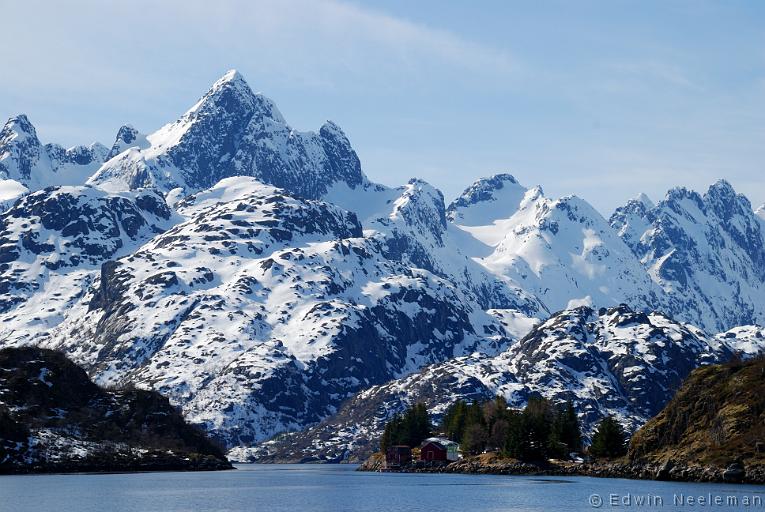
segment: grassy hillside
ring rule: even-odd
[[[630,460],[654,463],[677,462],[688,464],[724,467],[735,462],[743,463],[747,467],[765,467],[765,384],[765,356],[746,362],[737,361],[722,365],[705,366],[693,371],[666,407],[635,434],[631,441],[628,456]]]

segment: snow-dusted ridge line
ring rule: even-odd
[[[676,188],[669,191],[664,199],[653,205],[633,201],[615,211],[610,222],[640,261],[653,281],[664,290],[664,298],[657,307],[677,317],[704,328],[711,332],[726,330],[739,325],[754,324],[765,325],[765,271],[765,224],[753,211],[747,197],[737,193],[728,182],[721,180],[711,186],[704,195],[682,188]]]
[[[0,195],[7,206],[30,190],[38,190],[49,186],[72,185],[81,185],[96,171],[106,158],[108,151],[106,147],[97,142],[87,146],[76,146],[66,149],[57,144],[43,144],[38,138],[34,127],[26,115],[22,114],[9,119],[0,131],[0,179],[2,183]]]
[[[449,206],[454,230],[460,233],[461,245],[473,258],[491,272],[504,277],[541,300],[550,312],[579,304],[601,307],[625,302],[644,310],[655,309],[660,303],[658,295],[662,292],[651,280],[631,250],[619,238],[606,220],[585,201],[574,196],[552,199],[546,198],[539,186],[527,190],[510,175],[499,175],[475,183]]]

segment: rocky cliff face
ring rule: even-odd
[[[38,348],[4,348],[0,353],[0,473],[30,472],[105,471],[189,469],[227,469],[231,467],[218,447],[212,444],[199,429],[189,426],[165,398],[154,392],[128,389],[107,391],[92,383],[85,372],[58,353]]]

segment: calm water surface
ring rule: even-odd
[[[476,475],[386,474],[354,472],[355,465],[239,465],[237,471],[202,473],[152,473],[136,474],[0,476],[0,510],[4,512],[50,511],[65,512],[150,512],[263,511],[338,512],[433,511],[456,512],[521,510],[526,511],[590,511],[602,500],[600,510],[765,510],[765,506],[756,504],[755,499],[765,502],[765,486],[743,486],[719,484],[686,484],[578,477],[555,478]],[[719,496],[725,501],[733,497],[739,500],[738,506],[686,504],[681,506],[675,504],[675,495],[710,498]],[[611,495],[622,502],[617,506],[610,505]],[[748,499],[755,504],[745,505],[744,499]]]

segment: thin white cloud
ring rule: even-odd
[[[201,0],[135,1],[106,3],[90,0],[48,4],[31,0],[4,5],[4,33],[9,40],[24,41],[22,53],[16,45],[3,45],[0,55],[15,68],[26,68],[27,73],[18,73],[18,79],[33,83],[36,74],[47,68],[55,70],[63,85],[101,74],[106,70],[120,78],[132,68],[140,68],[146,58],[154,62],[164,60],[171,68],[183,61],[203,63],[210,57],[225,59],[220,65],[223,70],[233,64],[267,72],[280,72],[287,78],[320,85],[333,82],[332,77],[345,75],[366,76],[375,68],[393,78],[403,80],[428,77],[434,71],[459,74],[469,77],[471,73],[501,75],[511,72],[516,65],[506,53],[468,40],[455,34],[357,5],[331,0],[230,0],[213,3]]]
[[[287,77],[317,84],[329,84],[337,81],[332,77],[372,77],[371,83],[383,77],[391,81],[404,82],[430,77],[433,72],[469,75],[468,73],[503,75],[512,71],[515,65],[507,54],[465,39],[447,31],[436,29],[353,4],[327,0],[314,1],[302,0],[275,1],[269,0],[223,2],[221,7],[210,11],[209,2],[196,1],[183,3],[186,25],[211,46],[223,50],[236,49],[238,59],[249,53],[248,65],[271,72],[278,71]],[[370,81],[364,80],[364,86],[368,87]]]
[[[693,81],[686,70],[684,70],[680,65],[653,59],[651,60],[640,60],[611,63],[608,67],[612,70],[619,76],[633,80],[639,80],[643,82],[647,80],[659,81],[672,86],[700,90],[702,89],[701,85]]]
[[[104,137],[126,119],[135,122],[149,116],[148,130],[158,127],[154,113],[163,111],[161,123],[183,111],[217,76],[233,66],[241,70],[256,90],[265,82],[267,95],[280,90],[312,90],[366,95],[426,91],[460,82],[478,90],[511,75],[517,64],[506,53],[469,40],[454,33],[396,17],[383,12],[336,0],[224,0],[213,4],[204,0],[105,2],[94,0],[51,2],[30,0],[3,4],[3,37],[14,44],[0,45],[4,79],[0,83],[0,94],[5,100],[0,114],[6,117],[21,112],[29,113],[43,134],[60,141],[60,130],[45,127],[76,120],[52,119],[55,112],[77,110],[80,124],[97,117],[96,110],[110,109],[112,127]]]

